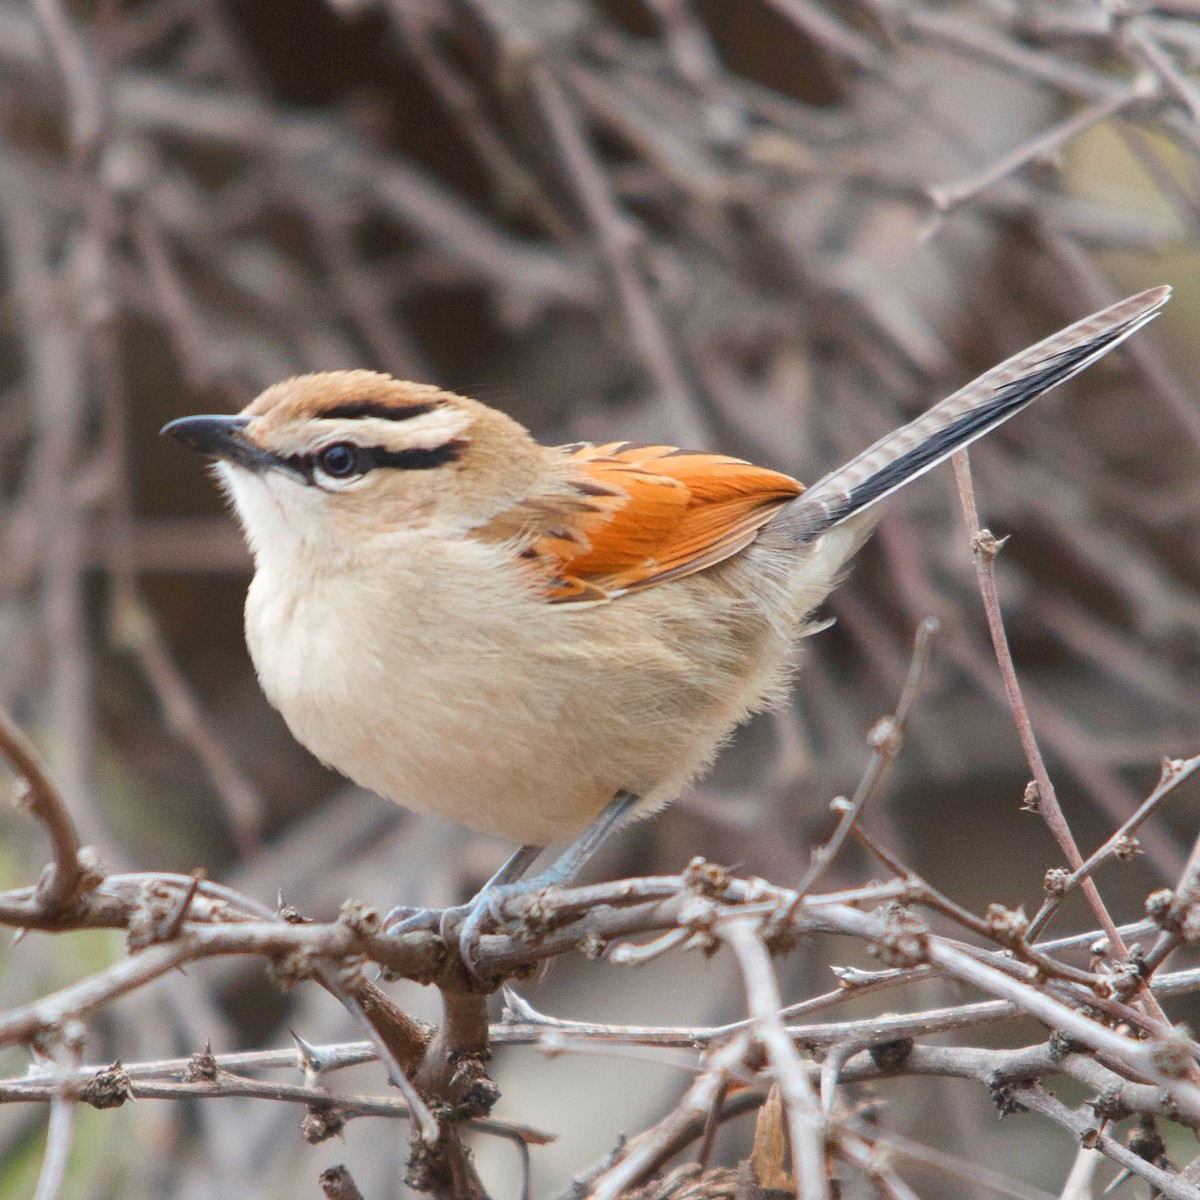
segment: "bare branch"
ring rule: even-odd
[[[798,905],[837,855],[868,801],[883,783],[901,747],[909,714],[915,702],[928,661],[932,640],[940,625],[935,618],[925,617],[918,627],[907,677],[894,714],[880,719],[867,736],[872,753],[867,767],[853,797],[841,805],[838,826],[827,843],[813,851],[811,864],[796,889]],[[786,920],[794,916],[794,907],[786,915]]]
[[[24,789],[18,800],[46,827],[55,857],[46,875],[39,883],[34,897],[36,906],[42,909],[51,921],[71,911],[78,902],[85,875],[80,858],[81,847],[77,830],[63,799],[42,768],[32,748],[6,713],[0,710],[0,751],[24,782]]]
[[[1037,937],[1064,898],[1086,878],[1091,876],[1099,867],[1126,852],[1128,840],[1174,790],[1200,768],[1200,755],[1186,760],[1163,759],[1159,781],[1142,805],[1099,848],[1064,879],[1055,883],[1053,894],[1048,896],[1041,909],[1030,925],[1027,935],[1031,940]]]
[[[804,1065],[794,1043],[788,1035],[781,1014],[782,1005],[777,982],[767,951],[752,923],[735,921],[724,927],[722,937],[737,957],[743,978],[748,1007],[754,1020],[754,1032],[763,1045],[783,1096],[795,1168],[797,1196],[819,1200],[830,1195],[825,1160],[825,1119]]]

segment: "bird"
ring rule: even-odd
[[[245,605],[245,637],[261,687],[299,742],[325,763],[389,800],[519,844],[519,848],[476,898],[436,925],[448,937],[456,928],[469,967],[480,935],[513,894],[571,878],[615,827],[668,805],[706,768],[739,723],[784,699],[802,639],[824,625],[814,616],[878,521],[885,499],[1097,360],[1152,319],[1170,297],[1165,285],[1115,303],[1011,357],[806,488],[789,475],[724,454],[629,442],[543,446],[503,411],[441,388],[359,368],[301,375],[270,386],[237,415],[199,415],[173,420],[162,431],[206,456],[242,527],[255,563]],[[553,866],[529,880],[521,878],[546,846],[575,839]],[[397,909],[391,928],[430,927],[424,910]]]

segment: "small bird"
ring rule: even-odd
[[[1171,294],[1164,286],[1124,300],[1020,352],[806,489],[788,475],[721,454],[634,443],[541,446],[512,418],[468,397],[362,369],[303,375],[271,386],[237,416],[193,416],[169,423],[162,431],[216,460],[215,473],[241,520],[256,565],[246,604],[246,639],[262,688],[298,740],[324,762],[390,800],[523,845],[464,915],[461,937],[473,938],[544,846],[583,835],[554,868],[524,887],[569,876],[616,824],[667,805],[705,768],[739,722],[782,699],[799,640],[818,626],[811,618],[879,519],[879,502],[1104,355],[1154,316]]]

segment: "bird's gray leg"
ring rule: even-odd
[[[385,916],[384,928],[387,933],[397,935],[414,931],[438,929],[443,935],[457,921],[467,919],[474,905],[493,888],[503,887],[518,880],[546,847],[526,843],[518,848],[487,882],[471,901],[464,905],[443,909],[397,906]]]
[[[567,883],[582,869],[640,801],[636,795],[622,791],[617,794],[601,813],[549,868],[528,879],[521,879],[520,875],[538,855],[523,860],[516,876],[502,880],[501,876],[532,847],[522,847],[470,903],[458,937],[460,953],[470,974],[478,979],[475,956],[485,923],[489,919],[498,924],[502,922],[504,905],[511,899],[535,894],[550,886]],[[443,932],[450,926],[442,925]]]

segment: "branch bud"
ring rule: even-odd
[[[1065,868],[1058,867],[1048,869],[1045,873],[1043,883],[1044,891],[1048,897],[1060,897],[1066,893],[1071,877],[1071,872]]]

